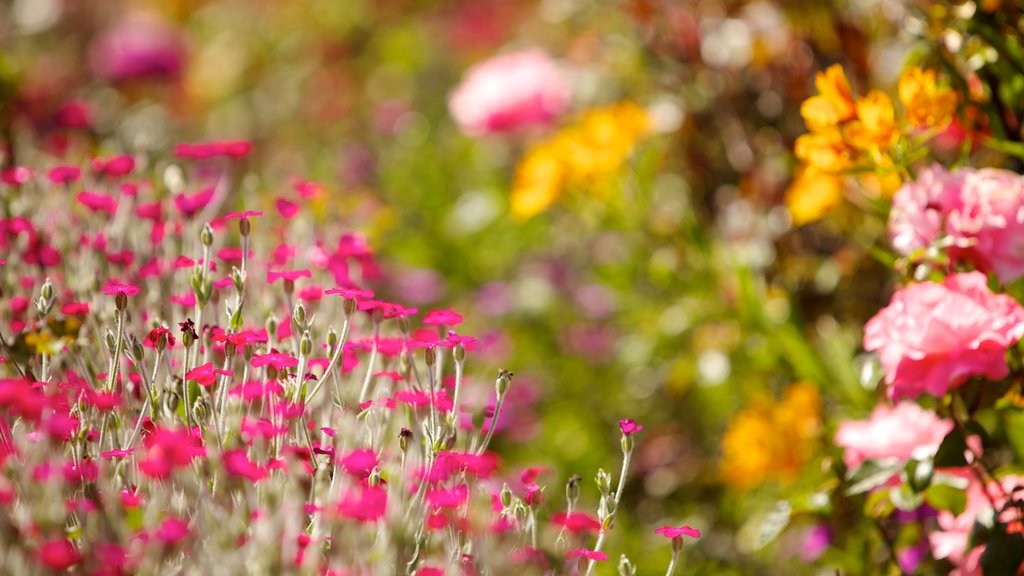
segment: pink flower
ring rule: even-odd
[[[92,169],[94,173],[101,175],[113,177],[118,177],[126,175],[132,172],[135,167],[135,161],[133,157],[129,155],[120,155],[106,158],[94,158],[92,161]]]
[[[307,269],[301,270],[292,270],[280,271],[270,270],[267,274],[267,282],[271,284],[275,283],[279,279],[283,279],[287,281],[293,282],[303,277],[310,278],[312,277],[311,271]]]
[[[460,484],[456,486],[448,489],[440,488],[429,490],[426,494],[426,500],[433,508],[457,508],[463,505],[469,498],[468,487],[464,484]]]
[[[286,368],[298,366],[298,360],[290,355],[285,353],[272,352],[261,355],[257,355],[252,358],[251,365],[257,368],[269,365],[278,370]]]
[[[333,288],[325,291],[324,295],[339,295],[343,298],[348,299],[353,299],[357,300],[362,299],[372,298],[374,295],[373,291],[353,288]]]
[[[340,516],[364,522],[376,521],[383,517],[387,508],[387,491],[380,487],[362,487],[357,490],[346,494],[340,501],[337,508]]]
[[[242,212],[230,212],[226,214],[223,218],[226,220],[231,219],[248,219],[248,218],[261,216],[265,213],[261,211],[244,211]]]
[[[284,198],[278,198],[275,202],[275,207],[282,218],[289,220],[295,217],[299,211],[299,205],[291,201]]]
[[[1024,177],[1008,170],[963,168],[951,173],[936,165],[921,172],[917,179],[904,185],[895,195],[889,222],[889,230],[893,246],[899,253],[906,254],[927,247],[946,234],[954,241],[948,252],[954,260],[969,263],[982,271],[995,273],[1005,284],[1024,276]]]
[[[221,156],[225,156],[235,158],[240,158],[248,155],[251,151],[252,145],[249,141],[243,140],[234,140],[230,141],[213,141],[201,143],[186,143],[175,145],[175,155],[181,158],[186,158],[202,160]]]
[[[111,216],[116,213],[118,204],[117,199],[104,194],[87,191],[82,191],[77,196],[78,202],[93,212],[104,212]]]
[[[110,278],[107,282],[101,289],[104,295],[112,296],[120,294],[124,294],[126,296],[135,296],[140,292],[140,288],[137,286],[123,282],[117,278]]]
[[[75,565],[81,561],[81,556],[73,544],[68,540],[64,538],[56,538],[42,543],[37,552],[39,562],[52,570],[62,572]]]
[[[544,125],[565,111],[569,106],[571,95],[567,81],[555,63],[544,52],[535,49],[498,56],[472,67],[449,96],[449,110],[462,130],[473,137],[491,133],[512,131],[532,125]]]
[[[913,402],[905,401],[893,406],[877,405],[868,420],[847,420],[840,424],[835,436],[835,443],[844,449],[843,459],[848,468],[855,469],[865,460],[894,459],[905,461],[934,455],[945,436],[953,427],[953,421],[940,418],[933,412],[922,408]]]
[[[266,468],[260,466],[254,463],[249,460],[244,449],[227,450],[223,453],[222,458],[227,473],[231,476],[242,478],[254,483],[267,477],[269,473]]]
[[[194,458],[206,455],[205,448],[201,445],[201,441],[186,430],[180,429],[156,428],[146,439],[145,444],[147,448],[146,458],[139,462],[139,469],[144,475],[155,478],[167,478],[177,468],[188,466]]]
[[[579,512],[575,512],[570,514],[565,512],[558,512],[552,518],[552,523],[561,526],[570,532],[576,533],[587,532],[598,532],[602,525],[598,519],[585,513]]]
[[[177,31],[161,18],[148,13],[134,13],[122,18],[112,27],[103,33],[90,49],[90,63],[96,74],[109,80],[117,81],[135,78],[151,77],[171,79],[177,77],[184,65],[186,55],[184,45]]]
[[[201,386],[210,386],[215,382],[218,375],[230,376],[234,375],[232,371],[213,368],[212,362],[208,362],[188,371],[185,375],[187,380],[193,380]]]
[[[995,169],[961,169],[956,174],[963,178],[959,205],[947,216],[947,231],[961,242],[950,251],[956,259],[969,261],[980,270],[993,272],[1006,284],[1024,275],[1024,177],[1013,172]]]
[[[596,551],[580,548],[582,549],[575,549],[568,552],[567,558],[584,558],[596,561],[603,561],[608,560],[608,556],[603,551]]]
[[[676,527],[664,526],[655,530],[655,533],[665,536],[666,538],[673,539],[678,538],[683,536],[687,536],[695,539],[700,538],[700,531],[696,529],[686,526]]]
[[[438,325],[453,326],[463,323],[463,316],[451,309],[438,309],[429,311],[424,317],[423,323],[429,325]]]
[[[171,544],[177,543],[189,535],[189,530],[187,522],[176,518],[168,518],[162,522],[155,534],[156,538],[166,543]]]
[[[51,183],[60,185],[67,184],[71,182],[77,181],[81,173],[81,169],[76,166],[69,166],[63,165],[61,166],[57,166],[49,170],[47,177]]]
[[[378,466],[378,460],[376,455],[372,450],[364,449],[357,449],[347,454],[340,460],[340,464],[348,474],[355,476],[364,478],[370,475],[373,469]]]
[[[873,317],[865,326],[864,347],[870,351],[879,351],[890,398],[897,399],[907,397],[914,398],[925,392],[940,397],[950,390],[962,384],[970,375],[981,375],[993,379],[1004,378],[1009,372],[1005,357],[1006,350],[1024,336],[1024,308],[1008,296],[994,294],[988,289],[985,276],[978,272],[950,275],[942,283],[926,282],[911,285],[900,290],[894,295],[889,305]]]
[[[626,418],[628,419],[619,419],[619,425],[623,435],[628,436],[632,435],[632,434],[643,430],[644,426],[637,424],[634,420]]]

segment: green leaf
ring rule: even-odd
[[[783,532],[790,522],[792,514],[792,507],[788,501],[783,500],[776,503],[774,507],[763,517],[759,527],[755,544],[755,549],[759,549],[763,548],[772,542]]]
[[[854,495],[864,493],[884,484],[900,472],[904,464],[898,460],[867,460],[849,475],[847,480],[850,485],[846,491],[846,495]]]
[[[962,489],[946,484],[940,484],[936,483],[929,486],[925,493],[925,501],[935,509],[948,511],[958,516],[965,510],[966,504],[966,492]]]
[[[906,468],[906,478],[910,488],[916,492],[923,492],[928,488],[931,482],[934,471],[934,466],[931,459],[927,459],[922,461],[912,460],[908,461]]]
[[[925,500],[924,494],[915,492],[908,484],[902,484],[890,490],[890,499],[895,506],[899,509],[906,512],[910,512],[915,510],[921,506]]]
[[[965,438],[962,431],[958,427],[954,427],[945,437],[939,447],[934,459],[934,466],[939,468],[956,467],[966,466],[968,463],[964,455],[965,451],[968,449]]]

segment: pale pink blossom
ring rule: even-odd
[[[533,49],[494,57],[471,68],[449,97],[450,112],[462,130],[472,136],[512,131],[528,126],[545,124],[565,111],[570,103],[571,93],[565,77],[550,57],[540,50]]]
[[[943,439],[953,426],[952,421],[938,417],[934,412],[925,409],[912,402],[904,401],[895,406],[877,405],[867,420],[846,420],[840,424],[835,435],[835,443],[844,449],[843,459],[848,468],[856,468],[865,460],[897,459],[904,461],[923,458],[934,455]]]
[[[942,283],[924,282],[908,286],[895,293],[890,304],[871,319],[865,327],[864,348],[870,351],[879,351],[890,398],[916,397],[925,392],[939,397],[960,385],[970,376],[984,376],[991,379],[1000,379],[1008,375],[1005,352],[1024,335],[1024,308],[1009,296],[993,294],[987,287],[986,277],[978,272],[950,275]]]

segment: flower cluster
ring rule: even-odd
[[[872,90],[862,97],[855,97],[843,69],[834,64],[828,70],[817,75],[815,82],[818,94],[807,99],[801,107],[801,114],[810,132],[799,137],[794,146],[795,154],[802,164],[801,172],[787,193],[787,204],[796,222],[801,223],[819,219],[842,200],[843,176],[855,169],[870,169],[870,177],[880,177],[883,191],[892,191],[892,177],[900,178],[899,168],[915,154],[915,149],[953,121],[958,100],[956,91],[939,85],[934,71],[910,66],[899,79],[898,98],[905,112],[900,118],[892,100],[884,91]]]
[[[596,519],[583,511],[578,476],[568,479],[567,510],[553,514],[549,524],[540,467],[510,474],[492,448],[512,417],[504,408],[513,374],[502,370],[489,394],[466,373],[467,359],[487,353],[482,342],[453,330],[465,320],[455,309],[420,310],[376,297],[387,285],[364,238],[331,227],[315,231],[296,217],[313,187],[303,184],[275,200],[280,219],[256,210],[226,211],[225,206],[243,201],[232,182],[231,162],[248,154],[249,143],[212,142],[179,146],[164,179],[179,182],[163,195],[140,157],[121,156],[43,170],[21,168],[5,184],[0,240],[7,255],[0,278],[5,312],[0,340],[0,534],[6,571],[32,574],[44,569],[90,574],[189,572],[227,564],[255,572],[337,574],[380,569],[436,575],[453,565],[466,574],[488,573],[489,562],[548,569],[601,561],[621,501],[637,436],[644,428],[629,418],[620,421],[623,460],[617,484],[603,470],[597,474],[600,502]],[[672,541],[672,570],[678,561],[683,536],[699,537],[697,529],[658,529]]]

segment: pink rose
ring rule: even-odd
[[[894,195],[888,226],[892,245],[897,252],[906,255],[916,250],[927,247],[940,238],[944,230],[945,219],[949,212],[959,206],[964,171],[949,173],[939,165],[935,165],[920,172],[916,180],[904,184]]]
[[[928,393],[940,397],[950,390],[962,384],[969,376],[980,375],[999,380],[1008,374],[1005,352],[1024,335],[1024,309],[1009,296],[993,294],[988,288],[984,274],[973,272],[948,276],[942,283],[924,282],[908,286],[895,293],[889,305],[867,322],[863,343],[866,350],[879,351],[890,398],[896,399]]]
[[[934,455],[946,434],[953,428],[953,422],[939,417],[933,412],[922,408],[915,403],[904,401],[895,406],[877,405],[868,420],[848,420],[841,423],[835,435],[835,443],[844,449],[843,459],[849,469],[857,468],[864,460],[896,459],[905,461]]]
[[[921,172],[917,179],[904,185],[894,197],[889,223],[891,241],[896,251],[905,255],[928,246],[946,234],[954,241],[948,252],[954,260],[970,263],[979,270],[994,273],[1005,283],[1024,276],[1024,176],[1005,170],[964,168],[951,173],[936,165]]]
[[[980,270],[995,273],[1003,283],[1008,283],[1024,275],[1024,177],[1013,172],[997,169],[965,170],[958,171],[964,175],[959,204],[951,211],[947,219],[947,229],[952,236],[960,241],[952,251],[954,258],[971,262]]]
[[[529,50],[494,57],[471,68],[449,97],[450,112],[462,130],[469,135],[478,136],[490,133],[512,131],[531,125],[543,125],[566,110],[571,98],[569,86],[555,63],[541,50]]]

